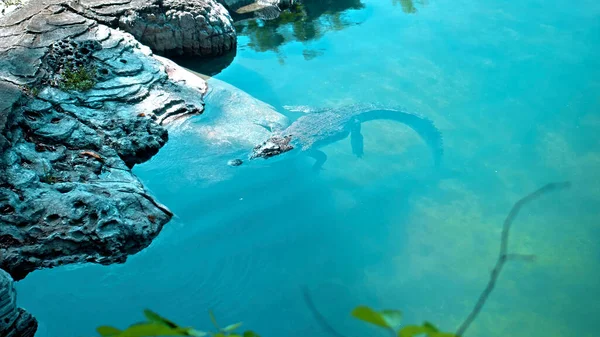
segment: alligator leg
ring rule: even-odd
[[[352,149],[353,154],[360,158],[364,155],[364,146],[363,137],[361,133],[361,124],[359,120],[355,119],[352,125],[351,124],[350,137]]]
[[[327,159],[327,155],[322,151],[314,149],[313,150],[307,151],[307,155],[315,159],[316,161],[314,165],[313,164],[313,169],[314,171],[318,171],[322,170],[322,166],[323,166]]]

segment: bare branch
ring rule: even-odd
[[[536,199],[545,194],[553,191],[570,187],[570,182],[562,182],[560,183],[551,183],[546,185],[516,202],[504,222],[501,240],[500,250],[497,261],[492,271],[490,279],[488,283],[471,312],[455,333],[458,337],[462,336],[476,318],[482,309],[489,296],[493,290],[504,265],[510,256],[507,252],[508,250],[510,227],[521,209],[524,205]]]
[[[491,273],[490,279],[486,287],[481,294],[473,309],[458,329],[455,335],[459,337],[463,336],[466,331],[476,318],[482,309],[489,296],[493,290],[504,265],[507,261],[516,260],[535,261],[536,255],[520,254],[508,254],[508,248],[510,227],[523,206],[547,193],[557,190],[564,189],[570,187],[570,182],[561,182],[559,183],[550,183],[517,201],[504,221],[501,239],[500,250],[497,261]],[[346,337],[338,332],[330,325],[322,314],[316,308],[306,287],[302,287],[304,298],[309,309],[323,329],[332,335],[338,337]]]

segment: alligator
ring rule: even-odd
[[[363,137],[361,133],[361,124],[373,120],[388,120],[400,122],[410,127],[426,142],[431,150],[435,167],[440,167],[443,154],[443,146],[441,133],[429,119],[414,113],[407,112],[402,109],[393,108],[372,104],[357,104],[348,106],[318,110],[302,109],[306,114],[296,120],[287,127],[275,124],[267,125],[261,125],[271,131],[271,137],[254,148],[248,158],[252,160],[260,158],[267,159],[295,150],[307,154],[316,159],[313,169],[320,170],[327,159],[326,154],[318,149],[328,144],[350,137],[353,154],[359,157],[363,157]],[[286,108],[291,111],[295,109]]]

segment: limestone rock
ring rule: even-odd
[[[25,3],[29,1],[30,0],[0,0],[0,17],[7,15],[21,8]]]
[[[69,30],[72,34],[83,33],[82,28],[74,19],[82,21],[87,19],[114,28],[118,28],[130,33],[139,41],[148,46],[156,53],[167,55],[210,56],[221,55],[236,48],[236,35],[232,19],[227,10],[215,0],[57,0],[31,1],[23,0],[23,5],[9,7],[0,5],[0,17],[11,12],[9,23],[18,27],[12,28],[19,30],[25,28],[32,33],[50,32],[59,26]],[[38,13],[45,8],[55,12],[50,22],[45,21],[43,16],[29,19],[27,27],[21,27],[16,24],[27,18],[27,14]],[[52,34],[44,34],[42,43],[60,40]],[[24,9],[15,14],[14,9],[21,7]],[[28,36],[29,40],[35,36]]]
[[[54,0],[44,2],[33,1],[0,20],[0,266],[18,280],[33,270],[71,263],[90,262],[105,264],[124,262],[128,256],[146,248],[172,216],[171,212],[155,200],[131,172],[131,167],[152,157],[168,141],[168,134],[162,124],[186,115],[202,113],[206,85],[171,62],[156,58],[149,48],[139,43],[131,34],[111,28],[71,8],[75,5]],[[89,91],[72,90],[64,87],[65,72],[81,70],[93,79]],[[100,12],[110,10],[100,2],[80,1]]]
[[[154,55],[150,48],[138,42],[134,36],[117,28],[128,29],[160,52],[211,55],[220,53],[235,47],[235,36],[230,19],[223,7],[209,0],[194,0],[187,4],[166,0],[47,0],[23,2],[22,8],[8,13],[5,6],[0,8],[0,337],[33,337],[38,324],[31,315],[15,306],[15,294],[11,277],[17,281],[33,270],[71,263],[90,262],[104,264],[124,262],[127,256],[147,247],[173,215],[152,197],[131,171],[132,166],[150,159],[169,139],[164,125],[183,116],[203,113],[206,83],[170,61]],[[164,37],[173,26],[180,31],[175,38]],[[165,19],[157,23],[152,15]]]
[[[236,37],[233,21],[225,8],[214,0],[81,0],[69,4],[72,9],[88,17],[115,28],[117,27],[132,34],[137,40],[150,47],[154,52],[165,55],[193,55],[208,56],[221,55],[235,48],[236,44]]]
[[[0,269],[0,337],[33,337],[37,329],[37,321],[26,311],[16,306],[16,292],[13,281],[10,275],[4,271]]]
[[[299,0],[218,0],[231,14],[236,21],[245,19],[256,18],[270,20],[277,18],[282,10],[290,7]]]

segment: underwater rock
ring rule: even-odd
[[[239,166],[243,164],[243,161],[240,159],[231,159],[233,160],[229,160],[227,164],[230,166],[235,167]]]
[[[206,186],[227,180],[237,173],[236,169],[223,170],[229,160],[239,158],[246,164],[247,156],[240,156],[241,152],[250,149],[270,136],[271,132],[265,125],[289,125],[288,118],[276,110],[270,105],[252,96],[238,88],[215,78],[207,79],[208,91],[204,98],[207,110],[202,115],[191,118],[182,118],[170,122],[166,126],[171,137],[178,140],[177,144],[172,144],[169,153],[163,154],[160,162],[167,160],[172,163],[171,168],[181,173],[179,178],[193,180],[195,184],[200,181]],[[215,158],[224,158],[220,165],[215,165]],[[186,147],[193,147],[195,151],[187,151]]]
[[[10,275],[4,271],[0,269],[0,337],[33,337],[37,329],[37,320],[30,314],[24,310],[16,307],[16,292],[13,281]]]
[[[154,56],[149,48],[141,44],[130,34],[109,27],[73,11],[66,2],[51,0],[45,3],[32,1],[19,10],[0,19],[0,266],[16,280],[21,279],[33,270],[71,263],[91,262],[105,264],[124,262],[128,256],[148,246],[173,215],[152,197],[130,170],[134,165],[148,160],[168,141],[168,134],[162,124],[181,116],[202,113],[206,83],[174,64]],[[85,83],[85,89],[76,89]]]
[[[195,121],[186,120],[180,125],[172,122],[171,126],[191,131],[197,139],[201,139],[205,144],[212,144],[216,146],[234,144],[246,146],[253,146],[267,138],[271,133],[264,125],[289,125],[287,117],[275,110],[271,105],[259,100],[240,89],[215,78],[210,78],[207,83],[209,89],[204,98],[209,111],[218,111],[218,115],[198,117]],[[205,123],[200,122],[205,118],[210,118],[210,123]]]

